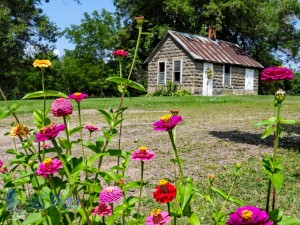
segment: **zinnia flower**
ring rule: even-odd
[[[0,168],[3,166],[3,162],[4,161],[0,160]]]
[[[29,134],[30,133],[29,128],[21,124],[17,124],[16,126],[12,128],[10,134],[12,137],[21,136],[25,136]]]
[[[126,57],[128,55],[128,51],[122,50],[116,50],[111,53],[116,57]]]
[[[280,67],[271,66],[273,67],[266,68],[262,71],[261,78],[261,80],[266,82],[270,82],[278,80],[289,80],[294,79],[294,77],[293,73],[290,69],[283,67],[278,66]]]
[[[95,207],[92,211],[92,215],[96,215],[96,214],[101,217],[106,215],[111,216],[112,214],[112,210],[110,206],[111,205],[104,204],[100,202],[98,206]]]
[[[55,174],[61,167],[62,169],[62,165],[61,161],[55,158],[54,159],[48,158],[39,164],[38,169],[36,173],[44,178],[46,178],[47,175],[51,174]]]
[[[39,142],[52,139],[56,137],[59,133],[59,132],[64,130],[65,129],[65,125],[64,124],[56,125],[55,123],[51,123],[51,124],[46,126],[39,131],[39,133],[35,135],[35,141]]]
[[[90,133],[91,131],[91,133],[95,131],[96,131],[100,130],[96,127],[92,125],[87,125],[86,124],[85,129],[89,130]]]
[[[166,115],[162,117],[161,118],[161,119],[153,124],[154,128],[154,130],[159,131],[166,131],[171,130],[179,123],[183,121],[183,118],[180,116]]]
[[[122,196],[122,191],[119,187],[115,186],[110,186],[102,189],[99,196],[99,202],[104,203],[112,203],[118,201]]]
[[[154,191],[153,196],[156,201],[162,204],[168,202],[170,202],[175,198],[176,194],[176,190],[175,186],[168,182],[169,181],[164,180],[160,180],[159,183],[159,185],[155,187],[156,190]]]
[[[147,150],[146,147],[140,147],[140,148],[136,150],[132,153],[131,158],[133,160],[148,161],[152,160],[155,156],[154,152],[150,151]]]
[[[163,225],[170,222],[171,220],[171,219],[167,211],[160,212],[162,211],[159,209],[154,209],[146,219],[146,225]]]
[[[73,108],[69,100],[68,100],[64,98],[59,98],[55,100],[52,105],[52,114],[57,117],[66,116],[72,114]]]
[[[51,62],[48,60],[35,60],[33,64],[34,67],[45,68],[49,67],[50,65],[51,67]]]
[[[76,102],[80,102],[84,99],[88,97],[88,95],[80,92],[76,92],[68,96],[69,99],[72,99],[76,101]]]
[[[139,16],[135,17],[135,19],[138,25],[141,26],[143,25],[144,20],[144,16]]]
[[[273,225],[273,221],[269,221],[268,222],[269,218],[268,214],[264,211],[256,207],[252,206],[246,206],[244,207],[238,208],[235,212],[231,214],[229,219],[226,224],[229,225]]]

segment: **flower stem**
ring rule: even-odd
[[[238,177],[239,176],[235,176],[234,182],[233,182],[231,187],[228,193],[227,197],[224,201],[220,210],[221,211],[224,209],[227,202],[227,201],[231,195],[231,194],[233,190]]]
[[[140,215],[140,211],[141,199],[142,195],[143,181],[144,164],[144,161],[141,161],[141,181],[140,188],[139,199],[138,203],[137,216],[137,220],[136,224],[138,225],[139,223]]]
[[[46,114],[45,116],[46,112],[46,96],[45,91],[44,76],[44,70],[45,69],[41,68],[42,82],[43,99],[43,123],[45,127],[46,125],[46,121],[45,123],[46,119]]]
[[[130,79],[135,63],[137,56],[138,48],[140,44],[141,37],[142,31],[142,26],[140,26],[138,27],[139,31],[137,41],[135,49],[134,57],[132,63],[128,77],[128,81]]]
[[[65,115],[64,117],[63,115],[63,120],[65,125],[65,129],[68,143],[67,155],[69,150],[69,154],[72,155],[71,149],[71,145],[69,137],[68,125],[66,119]]]
[[[173,149],[175,154],[176,160],[178,164],[180,175],[182,181],[184,181],[184,177],[182,168],[180,159],[179,158],[176,146],[174,137],[173,132],[172,130],[168,130],[168,131],[172,145]]]

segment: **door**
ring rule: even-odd
[[[203,88],[202,95],[205,96],[212,96],[213,88],[213,76],[209,76],[208,78],[207,73],[207,72],[210,67],[211,70],[213,75],[213,64],[211,63],[204,63],[203,76]]]
[[[246,69],[245,72],[245,90],[253,90],[254,86],[254,69]]]

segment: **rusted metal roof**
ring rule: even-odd
[[[181,46],[182,46],[191,57],[196,60],[205,61],[216,63],[238,65],[247,67],[260,68],[264,67],[245,52],[236,44],[220,40],[213,40],[207,37],[179,32],[173,31],[169,31],[162,40],[160,44],[156,47],[145,62],[148,63],[153,56],[157,52],[164,41],[169,35]]]

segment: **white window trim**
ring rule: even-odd
[[[166,80],[167,66],[167,62],[165,61],[158,61],[157,64],[158,65],[157,68],[157,84],[166,84]],[[160,63],[164,63],[165,64],[164,73],[164,82],[163,83],[159,83],[159,77],[160,73],[159,69],[160,69],[159,65]]]
[[[232,84],[231,80],[232,74],[231,75],[232,70],[231,72],[232,68],[230,64],[229,66],[229,77],[230,75],[229,79],[230,77],[229,81],[229,85],[226,85],[224,84],[225,80],[225,65],[223,65],[223,78],[222,82],[223,86],[226,86],[231,87],[231,82]]]
[[[183,73],[183,60],[181,59],[174,59],[172,65],[172,81],[175,82],[176,82],[175,79],[175,73],[174,75],[175,71],[175,61],[180,61],[180,81],[176,83],[182,83]]]

